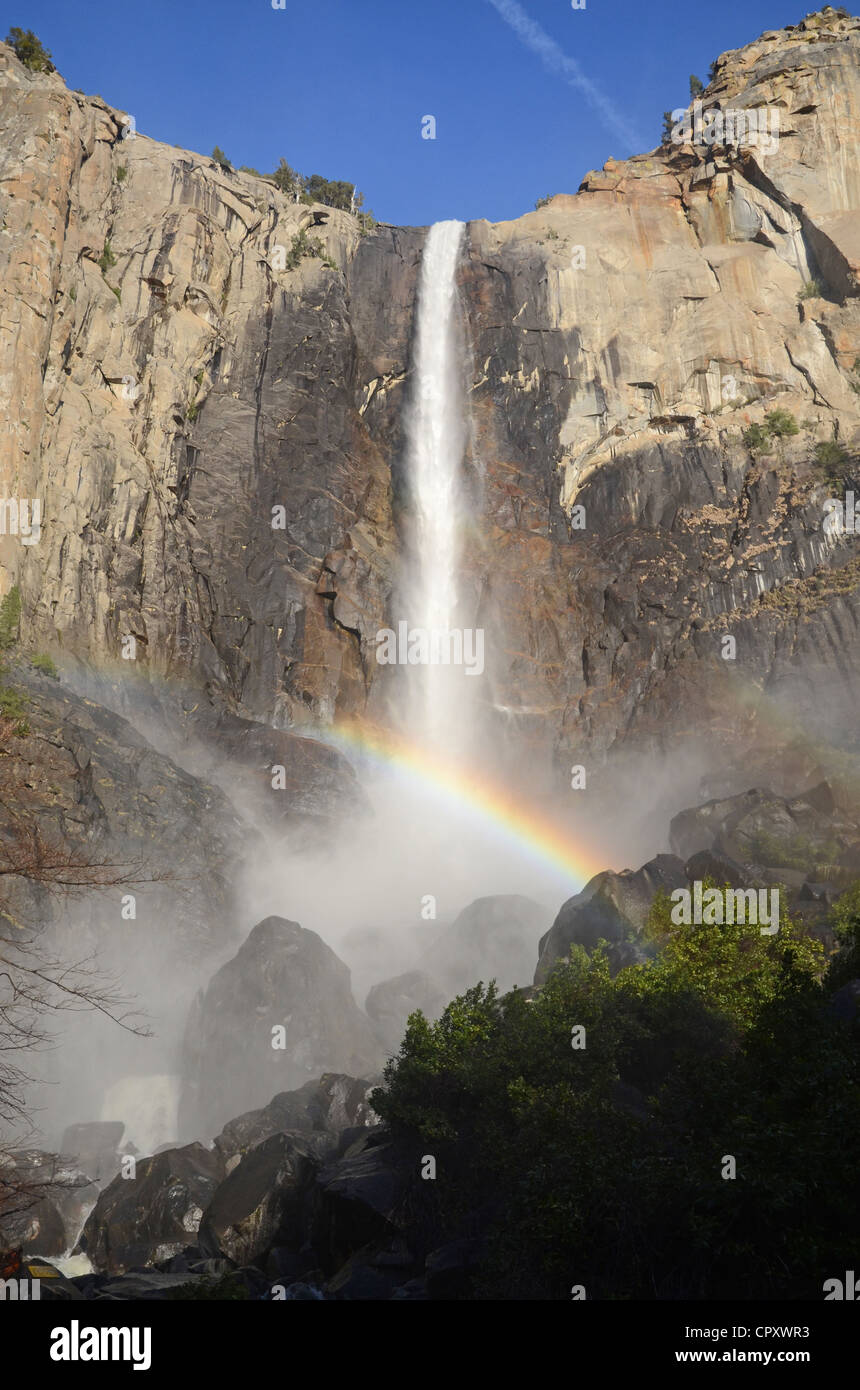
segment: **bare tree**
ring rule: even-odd
[[[127,1031],[146,1037],[151,1033],[115,978],[105,975],[92,955],[71,959],[58,952],[43,920],[34,923],[32,911],[22,910],[20,902],[35,893],[36,902],[47,908],[52,900],[66,901],[101,891],[169,880],[171,874],[150,872],[141,861],[123,863],[93,854],[44,830],[32,805],[25,777],[10,760],[0,759],[0,968],[0,1132],[18,1132],[15,1148],[0,1144],[0,1220],[30,1209],[64,1183],[52,1172],[36,1172],[22,1157],[22,1146],[31,1130],[26,1113],[26,1090],[32,1078],[22,1063],[26,1055],[50,1045],[54,1017],[64,1012],[87,1010],[99,1012]],[[0,718],[0,742],[10,737],[12,721]]]

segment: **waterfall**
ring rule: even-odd
[[[413,395],[406,420],[407,466],[412,508],[412,524],[402,595],[407,625],[432,633],[447,633],[456,623],[459,598],[460,528],[465,508],[460,479],[466,437],[463,332],[455,277],[465,225],[457,221],[443,221],[431,227],[426,240],[421,265],[415,326]],[[443,733],[448,739],[458,726],[467,685],[462,668],[432,663],[411,666],[405,719],[411,733],[430,745]]]

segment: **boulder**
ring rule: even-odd
[[[64,1132],[60,1152],[75,1161],[84,1172],[97,1182],[112,1178],[119,1168],[119,1150],[125,1127],[123,1121],[92,1121],[68,1126]]]
[[[274,1134],[246,1153],[217,1189],[200,1221],[199,1244],[204,1254],[211,1257],[223,1255],[241,1265],[264,1264],[268,1252],[275,1247],[297,1248],[303,1245],[309,1196],[318,1165],[317,1156],[303,1134],[293,1132]]]
[[[397,1234],[401,1224],[400,1210],[406,1187],[405,1175],[398,1165],[392,1148],[383,1142],[384,1136],[379,1134],[376,1143],[371,1143],[359,1153],[344,1157],[326,1166],[317,1177],[312,1240],[327,1270],[337,1271],[358,1251],[370,1244],[388,1244]]]
[[[677,888],[687,886],[685,867],[681,859],[671,855],[658,855],[635,872],[628,870],[618,873],[606,871],[591,879],[583,891],[563,905],[550,930],[541,940],[539,961],[534,978],[535,985],[542,985],[557,962],[567,957],[572,945],[579,945],[591,952],[602,938],[609,943],[609,956],[614,969],[645,959],[647,953],[639,944],[638,939],[658,891],[670,892]]]
[[[461,912],[452,925],[434,944],[427,960],[427,969],[439,983],[447,1000],[478,982],[495,979],[502,992],[531,982],[541,937],[553,921],[551,910],[524,896],[511,894],[490,896],[477,899]]]
[[[238,1157],[274,1134],[291,1130],[304,1133],[314,1151],[322,1155],[336,1147],[340,1134],[354,1129],[358,1132],[378,1121],[368,1101],[375,1083],[336,1073],[325,1075],[294,1091],[279,1093],[263,1108],[247,1112],[230,1121],[214,1141],[229,1172]]]
[[[188,1246],[190,1237],[196,1234],[204,1210],[209,1204],[223,1176],[223,1164],[220,1154],[196,1143],[136,1161],[136,1177],[132,1181],[118,1175],[101,1194],[84,1227],[80,1244],[96,1269],[112,1274],[121,1274],[133,1268],[168,1260]]]
[[[290,1090],[325,1072],[349,1072],[353,1077],[376,1072],[383,1053],[351,992],[349,970],[317,934],[285,919],[271,915],[256,926],[235,956],[218,971],[192,1007],[185,1033],[181,1132],[210,1134],[252,1105],[265,1106],[273,1094]]]
[[[817,881],[819,875],[814,871],[822,865],[845,862],[846,854],[850,859],[857,841],[857,825],[836,808],[825,783],[798,797],[786,798],[766,789],[754,788],[734,797],[712,800],[678,814],[671,822],[670,840],[673,850],[687,858],[707,850],[744,868],[779,870]]]
[[[75,1243],[85,1216],[96,1201],[98,1189],[86,1174],[60,1156],[39,1150],[18,1150],[4,1153],[2,1175],[7,1193],[0,1204],[0,1249],[21,1247],[24,1252],[45,1256],[62,1254]]]
[[[397,1051],[404,1035],[409,1014],[419,1010],[431,1021],[438,1017],[448,1001],[446,996],[424,971],[414,970],[372,986],[364,1006],[377,1038],[390,1056]]]

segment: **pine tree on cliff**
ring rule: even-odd
[[[23,30],[19,27],[15,26],[10,29],[5,41],[14,51],[19,60],[32,71],[49,73],[55,71],[51,55],[32,30]]]

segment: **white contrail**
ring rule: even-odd
[[[488,0],[493,7],[522,40],[540,59],[548,69],[559,74],[570,85],[580,91],[597,111],[607,127],[635,152],[642,148],[642,141],[638,133],[626,122],[600,88],[585,75],[577,61],[565,53],[551,36],[529,17],[517,0]]]

